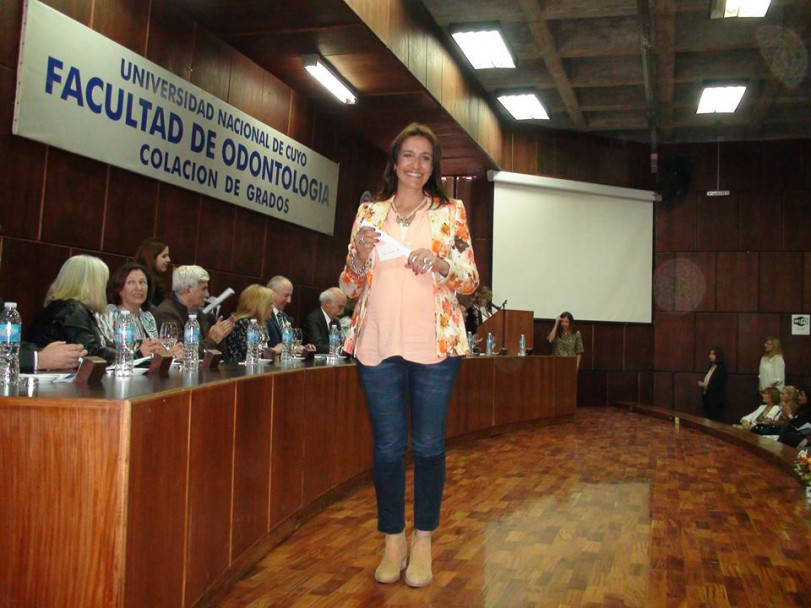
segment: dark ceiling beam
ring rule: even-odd
[[[654,50],[655,41],[654,36],[653,16],[650,5],[649,0],[637,0],[639,33],[639,45],[647,121],[650,135],[651,154],[655,154],[658,144],[658,121],[655,88],[656,78],[656,70]],[[652,161],[652,171],[657,172],[656,164]]]
[[[664,139],[669,141],[672,137],[674,87],[675,71],[676,67],[674,47],[675,41],[675,22],[676,4],[675,0],[657,0],[655,7],[655,20],[654,24],[655,42],[655,54],[657,81],[656,93],[659,112],[659,125],[661,133]]]
[[[535,43],[553,80],[571,121],[579,129],[586,129],[586,121],[578,103],[576,95],[570,82],[562,61],[558,54],[553,36],[539,6],[537,0],[519,0],[518,4],[526,15],[528,25]]]

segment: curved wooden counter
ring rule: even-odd
[[[356,482],[370,477],[372,446],[370,423],[353,365],[295,364],[287,368],[270,367],[251,374],[242,366],[231,366],[193,376],[174,371],[167,379],[140,376],[121,382],[108,377],[97,388],[68,384],[41,384],[32,397],[2,397],[0,405],[0,606],[200,606],[235,580],[306,519]],[[577,404],[575,359],[544,357],[481,357],[464,360],[450,409],[446,433],[449,439],[497,431],[530,421],[570,420]]]

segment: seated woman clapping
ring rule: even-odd
[[[148,282],[146,269],[138,263],[127,263],[116,270],[111,276],[107,286],[108,297],[111,302],[97,318],[100,330],[107,344],[114,344],[115,323],[123,310],[129,311],[134,321],[135,336],[140,356],[147,356],[164,348],[158,338],[158,330],[153,315],[144,309],[148,304]],[[170,352],[176,358],[182,358],[182,344],[176,344]]]
[[[272,311],[274,294],[273,290],[258,284],[252,284],[243,290],[239,297],[237,308],[234,314],[235,322],[233,331],[223,340],[222,347],[224,361],[233,363],[245,361],[247,350],[247,332],[252,319],[256,319],[261,332],[265,331],[266,323]],[[262,346],[267,344],[266,334]],[[277,349],[281,351],[281,343]]]
[[[100,332],[94,313],[102,313],[106,305],[105,288],[109,274],[109,270],[103,261],[97,257],[86,255],[78,255],[70,258],[63,264],[56,278],[49,288],[44,303],[44,308],[36,317],[29,331],[28,339],[39,347],[43,347],[50,343],[60,341],[70,343],[81,344],[90,356],[99,356],[112,363],[115,357],[115,349],[106,343]]]

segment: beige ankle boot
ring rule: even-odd
[[[392,583],[397,582],[400,578],[402,570],[406,569],[407,557],[407,545],[404,531],[398,534],[385,534],[385,545],[383,558],[375,572],[375,580],[380,583]]]
[[[424,587],[431,583],[432,579],[432,568],[431,539],[431,535],[418,536],[415,531],[412,536],[411,553],[405,578],[406,584],[411,587]]]

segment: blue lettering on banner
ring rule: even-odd
[[[189,159],[185,159],[175,154],[152,147],[148,144],[143,144],[140,150],[140,161],[145,166],[164,171],[166,173],[172,175],[216,189],[219,175],[217,171]]]

